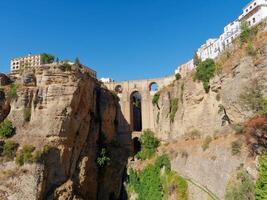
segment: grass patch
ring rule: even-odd
[[[251,200],[255,199],[254,185],[252,180],[248,173],[244,171],[241,171],[237,173],[228,184],[226,190],[225,196],[225,200]]]
[[[252,111],[261,115],[267,116],[267,99],[264,95],[262,91],[263,91],[263,87],[256,81],[254,81],[251,85],[251,87],[246,89],[240,96],[240,99],[244,107],[245,107],[248,109],[252,110]]]
[[[160,92],[159,94],[158,92],[154,94],[152,101],[153,106],[155,106],[156,105],[159,109],[158,103],[160,96]]]
[[[241,146],[242,146],[240,141],[236,140],[237,141],[233,141],[231,144],[231,152],[233,156],[236,155],[240,155],[241,151]]]
[[[207,150],[209,147],[210,142],[212,141],[212,137],[211,136],[207,136],[204,141],[202,145],[202,147],[203,151]]]
[[[20,166],[24,165],[26,163],[33,163],[34,161],[33,157],[33,153],[35,148],[31,145],[26,145],[24,146],[23,146],[21,150],[18,152],[17,153],[15,159],[16,164],[18,164]]]
[[[173,124],[175,116],[178,109],[178,107],[179,99],[177,98],[173,98],[175,99],[171,99],[170,104],[170,113],[169,118],[170,116],[170,120]]]
[[[7,100],[10,102],[18,97],[17,93],[19,86],[20,85],[14,84],[12,83],[9,87],[8,91],[7,92]]]
[[[3,150],[2,155],[3,156],[9,159],[13,159],[15,157],[16,153],[17,150],[19,145],[15,142],[10,140],[9,140],[5,141],[5,142],[3,146]]]

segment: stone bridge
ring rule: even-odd
[[[149,129],[154,130],[154,123],[155,121],[153,115],[153,109],[152,100],[154,95],[157,91],[170,84],[175,80],[175,75],[171,76],[168,76],[160,78],[147,79],[141,80],[134,80],[118,82],[105,83],[105,84],[109,90],[115,91],[118,95],[120,99],[120,104],[122,112],[125,118],[131,127],[131,131],[135,132],[139,132],[145,129]]]

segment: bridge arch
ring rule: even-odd
[[[117,85],[115,88],[115,92],[119,94],[123,92],[123,89],[121,85]]]
[[[136,90],[132,92],[130,96],[130,124],[132,131],[136,131],[137,132],[142,131],[142,96],[140,92]]]
[[[158,86],[159,88],[158,83],[154,82],[151,82],[149,85],[149,91],[155,92],[158,91]]]

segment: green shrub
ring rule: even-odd
[[[129,173],[128,181],[129,189],[138,194],[138,200],[156,200],[167,199],[169,194],[175,192],[169,189],[175,188],[174,189],[177,194],[178,199],[186,200],[188,195],[187,188],[187,182],[181,177],[177,176],[174,172],[170,170],[171,168],[170,161],[166,155],[162,155],[156,159],[155,163],[147,165],[141,172],[136,172],[130,168]],[[162,171],[163,167],[165,169],[163,174]]]
[[[237,141],[233,141],[231,144],[231,149],[232,155],[236,155],[240,154],[241,150],[241,146],[242,146],[240,142],[241,141],[235,140]]]
[[[155,137],[153,132],[150,130],[144,130],[142,134],[141,135],[140,139],[141,145],[141,150],[142,151],[138,152],[137,157],[138,158],[143,160],[151,158],[156,151],[159,145],[159,140]]]
[[[247,54],[251,56],[256,56],[257,55],[257,51],[254,47],[252,43],[253,42],[249,42],[247,47],[246,48]]]
[[[61,66],[63,71],[71,71],[71,65],[67,62],[69,61],[66,61],[62,63]]]
[[[17,164],[21,166],[26,163],[30,163],[34,162],[33,157],[33,153],[35,148],[31,145],[26,145],[22,147],[22,149],[18,152],[17,152],[15,160],[16,164]]]
[[[153,106],[157,105],[158,107],[158,102],[160,97],[160,93],[155,93],[153,97],[152,102]]]
[[[172,122],[174,122],[174,120],[176,113],[178,109],[178,107],[179,99],[177,98],[173,98],[175,99],[171,99],[170,104],[170,115],[169,115],[171,123]]]
[[[254,185],[252,180],[248,173],[244,171],[241,171],[237,173],[237,174],[234,181],[229,183],[226,189],[225,198],[225,200],[251,200],[255,199]]]
[[[212,140],[212,137],[211,136],[207,136],[204,141],[202,145],[202,147],[203,151],[204,151],[209,148],[209,145]]]
[[[168,172],[171,171],[171,164],[169,159],[167,155],[165,154],[163,155],[162,155],[158,157],[157,158],[155,162],[155,167],[159,169],[160,169],[164,167],[166,168],[164,169]]]
[[[247,21],[242,21],[241,24],[241,33],[239,37],[240,37],[240,42],[241,46],[245,43],[251,42],[252,38],[256,35],[256,29],[250,28],[249,25]]]
[[[106,148],[103,148],[101,149],[96,161],[97,162],[97,166],[101,168],[105,167],[110,161],[110,157],[108,155]]]
[[[266,200],[267,198],[267,155],[265,154],[263,154],[259,156],[259,158],[258,163],[259,161],[258,169],[259,175],[255,185],[255,190],[256,200]]]
[[[19,145],[15,142],[10,140],[6,141],[5,142],[3,148],[3,150],[2,155],[10,159],[13,159],[15,157],[18,146]]]
[[[9,87],[8,91],[7,92],[7,100],[9,101],[11,101],[19,96],[17,96],[17,91],[19,87],[19,85],[15,84],[12,83]]]
[[[204,89],[205,89],[206,93],[210,92],[209,91],[210,86],[209,85],[209,80],[215,75],[216,65],[213,59],[207,59],[204,61],[200,61],[196,68],[196,72],[194,78],[195,79],[201,81],[202,81]]]
[[[156,121],[158,125],[160,118],[160,112],[158,112],[157,115]]]
[[[41,56],[41,62],[44,64],[49,64],[54,62],[55,58],[55,56],[50,54],[44,53],[42,53]]]
[[[168,199],[168,194],[170,194],[174,192],[175,190],[177,197],[177,199],[182,200],[187,200],[188,198],[188,184],[186,180],[180,176],[179,176],[174,172],[172,171],[166,174],[166,175],[163,179],[163,199]]]
[[[0,123],[0,136],[3,137],[10,137],[15,134],[15,128],[13,126],[11,121],[7,119],[4,120],[4,121]]]
[[[181,78],[181,77],[180,73],[176,73],[175,75],[175,79],[178,80],[182,79]]]

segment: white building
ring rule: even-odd
[[[240,28],[240,21],[236,20],[235,21],[230,23],[224,27],[224,31],[222,35],[221,35],[219,39],[220,41],[220,50],[222,51],[230,45],[233,41],[233,40],[239,36],[241,31]]]
[[[241,27],[240,26],[242,21],[247,21],[249,25],[249,26],[253,26],[257,24],[266,18],[267,18],[267,0],[254,0],[248,4],[243,10],[243,12],[238,18],[238,19],[230,23],[224,27],[224,32],[220,35],[219,39],[210,39],[198,49],[197,53],[199,57],[203,60],[210,58],[214,59],[215,58],[222,52],[231,45],[235,38],[236,38],[240,35],[241,31]]]
[[[181,65],[175,70],[175,74],[179,73],[182,77],[185,77],[188,73],[194,69],[194,62],[192,58],[191,60],[186,63]]]
[[[32,67],[36,66],[41,65],[41,56],[40,54],[36,55],[33,55],[29,54],[29,55],[22,57],[15,58],[11,60],[10,64],[11,68],[11,71],[15,71],[20,69],[23,68]]]
[[[241,22],[243,21],[247,21],[249,25],[249,26],[253,26],[259,23],[265,19],[267,18],[267,0],[252,0],[248,5],[243,8],[243,12],[238,18],[238,19],[230,23],[224,27],[224,32],[220,35],[219,39],[208,39],[205,44],[204,44],[198,49],[197,54],[201,59],[201,60],[205,60],[208,58],[214,59],[215,58],[232,44],[233,41],[240,35],[241,31]],[[180,73],[184,75],[184,74],[188,72],[192,65],[190,61],[180,66],[176,69],[175,73]]]
[[[197,54],[202,60],[206,60],[208,58],[212,58],[212,59],[218,56],[218,55],[220,51],[220,44],[219,39],[211,39],[207,40],[205,44],[204,44],[198,49]]]
[[[113,79],[111,78],[100,78],[99,80],[104,83],[109,83],[113,82]]]
[[[243,8],[243,13],[239,16],[238,20],[241,22],[242,21],[247,21],[251,27],[257,24],[267,17],[267,0],[255,0],[251,2],[248,5]]]

